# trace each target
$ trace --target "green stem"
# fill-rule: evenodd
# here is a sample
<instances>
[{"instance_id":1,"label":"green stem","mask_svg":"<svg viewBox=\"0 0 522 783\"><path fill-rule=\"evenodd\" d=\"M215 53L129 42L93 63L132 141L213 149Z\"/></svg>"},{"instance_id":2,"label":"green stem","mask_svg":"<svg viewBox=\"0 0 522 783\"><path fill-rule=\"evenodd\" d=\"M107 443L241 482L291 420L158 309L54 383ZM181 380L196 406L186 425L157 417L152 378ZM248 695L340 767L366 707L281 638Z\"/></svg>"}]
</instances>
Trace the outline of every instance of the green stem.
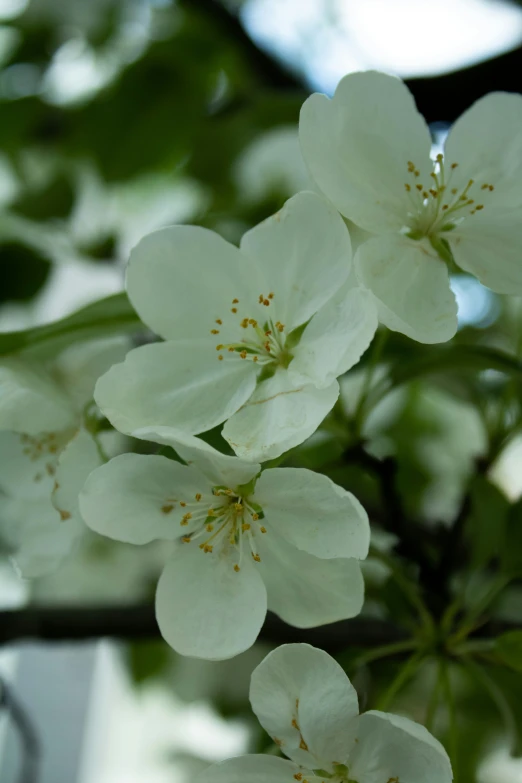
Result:
<instances>
[{"instance_id":1,"label":"green stem","mask_svg":"<svg viewBox=\"0 0 522 783\"><path fill-rule=\"evenodd\" d=\"M516 754L520 747L520 738L515 717L512 708L500 688L484 669L483 667L466 656L463 660L465 667L482 686L488 693L496 706L504 724L505 731L509 741L510 750L512 754Z\"/></svg>"},{"instance_id":2,"label":"green stem","mask_svg":"<svg viewBox=\"0 0 522 783\"><path fill-rule=\"evenodd\" d=\"M443 661L441 665L442 671L441 675L442 679L442 685L446 702L448 708L449 720L449 754L452 765L454 778L455 783L458 781L458 737L455 700L451 682L449 668L447 662Z\"/></svg>"},{"instance_id":3,"label":"green stem","mask_svg":"<svg viewBox=\"0 0 522 783\"><path fill-rule=\"evenodd\" d=\"M414 639L408 639L406 640L378 647L363 654L356 659L354 663L355 668L367 664L379 659L400 653L418 649L418 641Z\"/></svg>"},{"instance_id":4,"label":"green stem","mask_svg":"<svg viewBox=\"0 0 522 783\"><path fill-rule=\"evenodd\" d=\"M462 641L481 623L477 623L478 618L490 605L497 596L511 581L511 577L507 576L501 576L478 602L470 608L463 620L463 622L459 629L450 638L449 642L452 646Z\"/></svg>"},{"instance_id":5,"label":"green stem","mask_svg":"<svg viewBox=\"0 0 522 783\"><path fill-rule=\"evenodd\" d=\"M427 729L432 732L433 725L438 706L440 693L442 686L442 672L443 662L439 658L437 668L437 675L435 683L433 687L429 702L427 708L424 724Z\"/></svg>"},{"instance_id":6,"label":"green stem","mask_svg":"<svg viewBox=\"0 0 522 783\"><path fill-rule=\"evenodd\" d=\"M392 702L397 694L418 669L420 664L424 658L424 652L415 652L400 669L397 675L379 700L376 709L384 712Z\"/></svg>"}]
</instances>

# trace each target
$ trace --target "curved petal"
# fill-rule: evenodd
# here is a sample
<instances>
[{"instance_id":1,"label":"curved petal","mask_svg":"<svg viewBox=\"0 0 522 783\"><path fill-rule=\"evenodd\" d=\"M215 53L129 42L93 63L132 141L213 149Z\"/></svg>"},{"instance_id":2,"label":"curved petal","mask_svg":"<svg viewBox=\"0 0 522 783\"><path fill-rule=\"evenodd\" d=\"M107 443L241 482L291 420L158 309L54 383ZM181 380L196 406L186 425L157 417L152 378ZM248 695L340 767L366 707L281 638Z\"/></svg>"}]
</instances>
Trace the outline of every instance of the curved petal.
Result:
<instances>
[{"instance_id":1,"label":"curved petal","mask_svg":"<svg viewBox=\"0 0 522 783\"><path fill-rule=\"evenodd\" d=\"M368 553L370 530L367 514L357 499L350 493L332 482L328 477L310 470L298 468L275 468L264 471L256 484L255 499L262 507L267 525L275 528L290 544L319 558L365 558Z\"/></svg>"},{"instance_id":2,"label":"curved petal","mask_svg":"<svg viewBox=\"0 0 522 783\"><path fill-rule=\"evenodd\" d=\"M448 341L455 334L457 327L457 304L450 287L447 267L426 241L416 242L405 237L391 236L378 237L364 243L358 250L355 261L357 273L361 281L376 297L380 321L392 330L400 332L422 343L436 343Z\"/></svg>"},{"instance_id":3,"label":"curved petal","mask_svg":"<svg viewBox=\"0 0 522 783\"><path fill-rule=\"evenodd\" d=\"M446 168L452 174L447 184L460 190L466 187L471 178L475 181L469 192L469 197L484 204L484 211L497 213L506 209L522 209L522 191L520 184L522 177L522 97L518 94L495 92L485 96L472 105L454 124L447 138L444 151ZM492 185L495 190L482 189L483 184ZM458 164L453 170L449 167L454 163ZM522 218L519 211L518 222Z\"/></svg>"},{"instance_id":4,"label":"curved petal","mask_svg":"<svg viewBox=\"0 0 522 783\"><path fill-rule=\"evenodd\" d=\"M341 666L325 652L306 644L287 644L279 647L269 654L252 673L250 691L252 708L264 729L276 739L283 752L299 764L331 771L333 763L345 763L351 744L350 725L359 712L357 694Z\"/></svg>"},{"instance_id":5,"label":"curved petal","mask_svg":"<svg viewBox=\"0 0 522 783\"><path fill-rule=\"evenodd\" d=\"M92 436L84 429L80 429L71 439L59 456L55 477L54 487L51 497L53 504L60 514L62 521L66 521L79 513L78 498L86 479L92 471L101 465L103 461L96 442Z\"/></svg>"},{"instance_id":6,"label":"curved petal","mask_svg":"<svg viewBox=\"0 0 522 783\"><path fill-rule=\"evenodd\" d=\"M212 506L212 487L197 470L161 456L151 455L124 454L116 457L90 474L80 495L80 511L87 525L97 532L114 539L134 544L145 544L156 539L176 539L192 529L190 525L182 525L183 519L189 511L195 514L199 505L204 509ZM197 502L196 495L201 495L201 499ZM180 501L190 505L181 506Z\"/></svg>"},{"instance_id":7,"label":"curved petal","mask_svg":"<svg viewBox=\"0 0 522 783\"><path fill-rule=\"evenodd\" d=\"M260 462L280 456L284 452L303 442L314 432L335 403L339 393L339 387L336 381L324 389L318 389L311 384L297 385L286 370L278 370L274 376L260 383L246 403L226 422L222 434L239 457Z\"/></svg>"},{"instance_id":8,"label":"curved petal","mask_svg":"<svg viewBox=\"0 0 522 783\"><path fill-rule=\"evenodd\" d=\"M213 553L205 553L195 544L182 544L167 564L159 580L156 597L156 616L162 635L171 647L181 655L212 660L220 660L233 657L252 646L256 639L264 621L266 613L266 591L257 566L254 562L244 558L240 571L235 571L231 560Z\"/></svg>"},{"instance_id":9,"label":"curved petal","mask_svg":"<svg viewBox=\"0 0 522 783\"><path fill-rule=\"evenodd\" d=\"M304 772L293 763L284 759L267 755L245 755L239 757L228 759L209 767L197 776L196 783L295 783L295 775ZM306 771L306 779L318 780L313 773Z\"/></svg>"},{"instance_id":10,"label":"curved petal","mask_svg":"<svg viewBox=\"0 0 522 783\"><path fill-rule=\"evenodd\" d=\"M350 74L341 80L331 101L323 95L315 94L306 100L301 110L299 132L304 159L314 179L325 194L345 216L365 229L379 234L399 230L407 223L407 215L411 208L410 196L404 185L420 182L428 183L432 167L430 159L431 138L426 123L416 109L412 95L402 81L394 77L370 71ZM411 161L419 175L416 179L408 168Z\"/></svg>"},{"instance_id":11,"label":"curved petal","mask_svg":"<svg viewBox=\"0 0 522 783\"><path fill-rule=\"evenodd\" d=\"M274 304L277 309L277 317L285 326L287 332L309 320L328 300L345 281L351 268L352 256L350 238L347 228L337 210L324 198L311 192L302 192L287 201L281 210L246 233L241 240L241 250L257 264L265 277L268 290L274 292Z\"/></svg>"},{"instance_id":12,"label":"curved petal","mask_svg":"<svg viewBox=\"0 0 522 783\"><path fill-rule=\"evenodd\" d=\"M32 434L57 431L76 425L77 417L68 398L43 367L36 363L29 363L17 358L7 358L0 360L0 429L12 430Z\"/></svg>"},{"instance_id":13,"label":"curved petal","mask_svg":"<svg viewBox=\"0 0 522 783\"><path fill-rule=\"evenodd\" d=\"M133 434L138 429L163 425L192 434L208 430L227 419L250 397L255 386L257 371L253 363L239 360L218 361L215 349L204 341L190 341L158 343L142 346L128 353L124 362L114 366L98 380L95 390L95 399L99 407L115 427L124 433Z\"/></svg>"},{"instance_id":14,"label":"curved petal","mask_svg":"<svg viewBox=\"0 0 522 783\"><path fill-rule=\"evenodd\" d=\"M442 745L422 726L406 718L391 714L374 711L370 711L360 716L355 722L355 733L353 749L349 758L349 775L360 783L382 783L383 781L398 780L402 783L451 783L453 777L450 762Z\"/></svg>"},{"instance_id":15,"label":"curved petal","mask_svg":"<svg viewBox=\"0 0 522 783\"><path fill-rule=\"evenodd\" d=\"M53 488L59 453L64 447L73 433L69 431L54 433L47 433L33 436L23 433L8 431L1 431L0 436L0 489L10 496L16 496L24 498L39 497L50 497Z\"/></svg>"},{"instance_id":16,"label":"curved petal","mask_svg":"<svg viewBox=\"0 0 522 783\"><path fill-rule=\"evenodd\" d=\"M320 388L329 385L340 375L346 372L357 363L370 344L378 326L377 308L373 296L365 289L349 287L348 291L344 288L313 317L305 329L300 342L294 351L294 357L291 366L292 373L299 373Z\"/></svg>"},{"instance_id":17,"label":"curved petal","mask_svg":"<svg viewBox=\"0 0 522 783\"><path fill-rule=\"evenodd\" d=\"M321 559L298 549L288 542L272 528L264 535L256 538L256 543L261 559L259 565L268 593L268 607L289 624L301 628L309 628L356 616L361 610L364 598L364 584L358 560L347 558Z\"/></svg>"},{"instance_id":18,"label":"curved petal","mask_svg":"<svg viewBox=\"0 0 522 783\"><path fill-rule=\"evenodd\" d=\"M234 299L254 304L262 287L262 279L256 267L235 247L213 232L201 227L177 225L158 230L144 237L132 251L127 272L127 289L130 300L140 316L155 332L166 339L205 338L216 345L211 333L217 319L224 321L224 325L219 325L221 342L230 342L227 332L227 318L233 324L231 309Z\"/></svg>"},{"instance_id":19,"label":"curved petal","mask_svg":"<svg viewBox=\"0 0 522 783\"><path fill-rule=\"evenodd\" d=\"M54 363L53 369L69 396L75 403L79 410L93 398L95 384L98 378L108 370L112 365L122 361L131 347L129 338L118 336L113 338L75 343L62 352L57 358Z\"/></svg>"},{"instance_id":20,"label":"curved petal","mask_svg":"<svg viewBox=\"0 0 522 783\"><path fill-rule=\"evenodd\" d=\"M166 427L151 427L139 430L134 433L136 437L162 444L172 446L186 463L195 467L214 485L225 485L230 488L250 482L252 478L260 472L262 466L257 463L248 462L233 456L225 455L218 451L201 439Z\"/></svg>"},{"instance_id":21,"label":"curved petal","mask_svg":"<svg viewBox=\"0 0 522 783\"><path fill-rule=\"evenodd\" d=\"M483 284L498 293L522 296L522 212L518 215L512 212L491 217L485 210L480 215L476 214L463 221L461 225L447 236L456 262L461 268L477 277Z\"/></svg>"},{"instance_id":22,"label":"curved petal","mask_svg":"<svg viewBox=\"0 0 522 783\"><path fill-rule=\"evenodd\" d=\"M2 537L6 539L11 551L11 557L18 572L23 578L35 578L52 572L71 551L81 536L85 528L77 516L65 521L60 521L60 515L52 505L49 498L36 498L28 499L0 497L0 516L2 523Z\"/></svg>"}]
</instances>

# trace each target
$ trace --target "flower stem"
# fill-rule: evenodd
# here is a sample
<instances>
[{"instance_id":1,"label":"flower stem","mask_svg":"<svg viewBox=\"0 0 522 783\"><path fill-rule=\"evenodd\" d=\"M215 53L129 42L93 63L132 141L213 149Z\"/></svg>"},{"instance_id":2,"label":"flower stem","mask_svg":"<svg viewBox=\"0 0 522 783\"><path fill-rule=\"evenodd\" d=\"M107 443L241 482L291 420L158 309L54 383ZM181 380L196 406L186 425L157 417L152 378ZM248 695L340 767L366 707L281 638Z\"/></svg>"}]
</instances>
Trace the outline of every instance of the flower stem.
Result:
<instances>
[{"instance_id":1,"label":"flower stem","mask_svg":"<svg viewBox=\"0 0 522 783\"><path fill-rule=\"evenodd\" d=\"M400 653L417 649L418 645L418 641L414 639L409 639L397 642L375 648L363 654L356 659L354 663L355 667L359 667L380 659Z\"/></svg>"},{"instance_id":2,"label":"flower stem","mask_svg":"<svg viewBox=\"0 0 522 783\"><path fill-rule=\"evenodd\" d=\"M417 652L412 655L400 669L397 675L385 692L378 701L376 710L385 711L392 702L397 694L407 682L417 671L421 662L424 658L424 652Z\"/></svg>"}]
</instances>

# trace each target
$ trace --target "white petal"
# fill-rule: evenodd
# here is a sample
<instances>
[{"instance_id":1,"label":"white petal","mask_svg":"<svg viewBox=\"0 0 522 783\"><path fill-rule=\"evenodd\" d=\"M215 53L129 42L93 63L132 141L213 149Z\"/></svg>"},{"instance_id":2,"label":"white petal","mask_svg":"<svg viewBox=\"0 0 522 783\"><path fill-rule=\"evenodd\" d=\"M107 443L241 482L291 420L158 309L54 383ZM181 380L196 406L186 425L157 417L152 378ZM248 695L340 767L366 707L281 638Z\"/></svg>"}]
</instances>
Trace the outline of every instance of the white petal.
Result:
<instances>
[{"instance_id":1,"label":"white petal","mask_svg":"<svg viewBox=\"0 0 522 783\"><path fill-rule=\"evenodd\" d=\"M219 362L215 349L204 341L187 341L148 344L131 351L123 363L114 366L96 383L95 396L97 404L117 429L128 434L145 427L167 426L192 434L210 429L231 416L251 395L255 385L257 371L253 363L233 358Z\"/></svg>"},{"instance_id":2,"label":"white petal","mask_svg":"<svg viewBox=\"0 0 522 783\"><path fill-rule=\"evenodd\" d=\"M295 783L294 775L304 772L293 763L284 759L267 755L246 755L229 759L210 766L196 777L195 783ZM312 772L306 771L306 780L318 781Z\"/></svg>"},{"instance_id":3,"label":"white petal","mask_svg":"<svg viewBox=\"0 0 522 783\"><path fill-rule=\"evenodd\" d=\"M358 701L356 692L342 668L333 658L323 651L306 644L287 644L279 647L269 654L252 673L250 692L252 708L265 730L278 741L283 752L299 764L332 771L332 762L342 763L346 761L350 747L349 727L354 717L358 715Z\"/></svg>"},{"instance_id":4,"label":"white petal","mask_svg":"<svg viewBox=\"0 0 522 783\"><path fill-rule=\"evenodd\" d=\"M492 215L485 211L469 217L455 230L447 235L456 263L464 270L474 275L485 285L495 292L520 296L522 292L522 210L519 215L514 212Z\"/></svg>"},{"instance_id":5,"label":"white petal","mask_svg":"<svg viewBox=\"0 0 522 783\"><path fill-rule=\"evenodd\" d=\"M226 455L219 452L200 438L185 434L167 427L153 427L140 430L134 432L134 436L173 447L184 461L195 467L214 485L225 485L231 489L247 483L260 472L261 468L259 464L242 460L236 457Z\"/></svg>"},{"instance_id":6,"label":"white petal","mask_svg":"<svg viewBox=\"0 0 522 783\"><path fill-rule=\"evenodd\" d=\"M364 584L358 560L339 558L326 560L315 557L290 545L272 526L265 535L256 536L255 543L261 558L259 566L268 591L268 606L286 622L296 627L307 628L329 623L355 616L361 611L364 597Z\"/></svg>"},{"instance_id":7,"label":"white petal","mask_svg":"<svg viewBox=\"0 0 522 783\"><path fill-rule=\"evenodd\" d=\"M216 327L216 319L232 321L233 299L239 299L241 307L255 305L262 286L262 281L256 268L239 250L212 231L196 226L172 226L155 232L142 239L131 254L127 275L127 290L132 303L140 316L156 333L168 339L193 338L205 338L215 346L216 339L209 331ZM225 323L220 330L219 342L229 342ZM244 314L253 318L255 309Z\"/></svg>"},{"instance_id":8,"label":"white petal","mask_svg":"<svg viewBox=\"0 0 522 783\"><path fill-rule=\"evenodd\" d=\"M304 441L314 432L335 403L339 393L339 388L336 381L326 388L320 390L309 384L297 385L288 372L284 370L278 370L274 376L260 383L248 401L226 422L222 434L240 458L263 461L274 458Z\"/></svg>"},{"instance_id":9,"label":"white petal","mask_svg":"<svg viewBox=\"0 0 522 783\"><path fill-rule=\"evenodd\" d=\"M77 418L70 401L44 368L36 363L29 363L17 358L7 358L0 361L0 429L14 430L31 434L61 430L75 425Z\"/></svg>"},{"instance_id":10,"label":"white petal","mask_svg":"<svg viewBox=\"0 0 522 783\"><path fill-rule=\"evenodd\" d=\"M80 495L80 511L87 524L97 532L114 539L134 544L144 544L159 538L175 540L190 530L189 526L181 526L183 516L188 512L194 512L196 503L201 503L201 508L211 507L213 498L210 485L197 470L161 456L151 455L123 454L95 470L88 478ZM188 508L179 505L180 501L193 504ZM202 494L201 500L196 502L195 495Z\"/></svg>"},{"instance_id":11,"label":"white petal","mask_svg":"<svg viewBox=\"0 0 522 783\"><path fill-rule=\"evenodd\" d=\"M457 305L449 284L448 270L427 241L417 242L404 237L390 236L371 239L358 248L355 261L358 276L363 284L373 293L377 300L380 321L392 330L400 332L422 343L435 343L448 341L455 334L457 327Z\"/></svg>"},{"instance_id":12,"label":"white petal","mask_svg":"<svg viewBox=\"0 0 522 783\"><path fill-rule=\"evenodd\" d=\"M44 497L49 498L53 487L59 452L68 441L72 433L70 430L57 434L51 441L48 434L37 436L30 436L24 433L5 431L0 432L0 489L10 496L16 496L24 498L37 497ZM41 443L45 443L45 447L41 447ZM49 446L53 451L49 453Z\"/></svg>"},{"instance_id":13,"label":"white petal","mask_svg":"<svg viewBox=\"0 0 522 783\"><path fill-rule=\"evenodd\" d=\"M382 712L370 711L360 716L355 722L356 729L355 734L356 740L349 758L349 776L361 783L379 783L397 779L402 783L450 783L453 779L450 762L442 745L422 726L406 718Z\"/></svg>"},{"instance_id":14,"label":"white petal","mask_svg":"<svg viewBox=\"0 0 522 783\"><path fill-rule=\"evenodd\" d=\"M319 558L352 557L362 559L367 556L370 534L368 516L358 500L349 492L335 484L326 476L306 469L294 468L273 468L263 472L255 487L255 499L262 507L267 523L278 531L290 544Z\"/></svg>"},{"instance_id":15,"label":"white petal","mask_svg":"<svg viewBox=\"0 0 522 783\"><path fill-rule=\"evenodd\" d=\"M322 197L311 192L302 192L287 201L282 210L249 231L242 238L241 249L262 270L269 291L274 292L273 306L278 320L284 324L286 332L306 322L334 294L347 278L351 267L352 256L350 238L346 225L334 207Z\"/></svg>"},{"instance_id":16,"label":"white petal","mask_svg":"<svg viewBox=\"0 0 522 783\"><path fill-rule=\"evenodd\" d=\"M360 288L344 288L315 315L305 329L300 342L294 351L294 358L290 365L292 373L298 373L319 387L327 386L340 375L346 372L357 363L371 342L378 325L377 310L374 298L369 292Z\"/></svg>"},{"instance_id":17,"label":"white petal","mask_svg":"<svg viewBox=\"0 0 522 783\"><path fill-rule=\"evenodd\" d=\"M11 556L20 575L26 578L35 578L51 572L56 569L62 560L68 555L83 533L84 526L76 516L61 522L59 514L52 505L49 497L26 499L0 497L0 517L2 521L2 533L11 549Z\"/></svg>"},{"instance_id":18,"label":"white petal","mask_svg":"<svg viewBox=\"0 0 522 783\"><path fill-rule=\"evenodd\" d=\"M411 207L405 186L413 177L408 171L408 162L412 161L420 173L417 182L429 183L431 138L426 124L417 111L412 97L406 86L399 79L376 72L353 73L341 80L331 101L323 95L315 94L308 98L301 110L299 131L303 155L310 171L320 188L343 214L365 229L378 233L399 230L407 223L406 217Z\"/></svg>"},{"instance_id":19,"label":"white petal","mask_svg":"<svg viewBox=\"0 0 522 783\"><path fill-rule=\"evenodd\" d=\"M93 398L95 383L100 376L110 369L112 365L122 361L131 346L127 338L119 336L109 339L97 340L75 343L60 354L54 363L54 371L60 379L60 383L74 402L79 410Z\"/></svg>"},{"instance_id":20,"label":"white petal","mask_svg":"<svg viewBox=\"0 0 522 783\"><path fill-rule=\"evenodd\" d=\"M469 193L476 203L484 203L484 211L497 213L505 209L519 209L518 220L521 221L522 193L521 183L522 177L522 97L518 94L497 92L488 94L476 102L454 124L445 143L445 167L451 174L450 186L462 190L472 178L475 182ZM493 185L495 191L481 190L483 184ZM459 165L454 169L449 168L453 162Z\"/></svg>"},{"instance_id":21,"label":"white petal","mask_svg":"<svg viewBox=\"0 0 522 783\"><path fill-rule=\"evenodd\" d=\"M215 553L205 553L193 542L188 544L182 544L167 564L159 580L156 597L156 616L163 638L181 655L212 660L220 660L233 657L252 646L258 635L266 615L266 591L256 564L244 556L239 573L233 569L234 560Z\"/></svg>"},{"instance_id":22,"label":"white petal","mask_svg":"<svg viewBox=\"0 0 522 783\"><path fill-rule=\"evenodd\" d=\"M104 462L94 438L85 429L80 429L73 437L59 456L52 499L53 504L60 514L62 521L66 521L79 513L78 502L79 494L89 474Z\"/></svg>"}]
</instances>

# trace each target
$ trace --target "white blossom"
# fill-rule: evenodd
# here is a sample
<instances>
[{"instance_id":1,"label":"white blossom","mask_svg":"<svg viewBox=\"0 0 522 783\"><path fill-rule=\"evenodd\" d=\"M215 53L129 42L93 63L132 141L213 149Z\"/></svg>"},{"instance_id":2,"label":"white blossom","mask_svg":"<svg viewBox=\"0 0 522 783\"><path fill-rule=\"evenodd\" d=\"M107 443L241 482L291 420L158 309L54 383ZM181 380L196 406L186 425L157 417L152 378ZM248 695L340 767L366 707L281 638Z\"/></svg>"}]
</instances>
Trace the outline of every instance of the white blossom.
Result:
<instances>
[{"instance_id":1,"label":"white blossom","mask_svg":"<svg viewBox=\"0 0 522 783\"><path fill-rule=\"evenodd\" d=\"M431 139L427 124L417 111L411 94L401 80L375 71L351 74L340 81L332 100L315 93L303 104L300 121L300 136L304 158L317 184L343 215L374 235L356 251L355 264L360 281L376 296L381 322L425 344L450 340L457 328L457 306L449 285L447 261L451 259L497 293L522 294L522 96L495 92L480 99L455 123L445 143L444 152L430 159Z\"/></svg>"},{"instance_id":2,"label":"white blossom","mask_svg":"<svg viewBox=\"0 0 522 783\"><path fill-rule=\"evenodd\" d=\"M127 454L116 457L90 474L80 497L81 516L92 529L107 536L137 545L160 539L178 542L159 580L156 598L156 613L161 632L168 643L180 654L213 660L229 658L252 646L264 621L267 607L296 627L310 627L357 615L362 607L364 587L358 560L367 556L369 541L369 525L366 513L355 497L323 476L304 469L276 468L261 471L260 465L221 454L197 438L160 430L140 434L172 445L188 466L162 456Z\"/></svg>"},{"instance_id":3,"label":"white blossom","mask_svg":"<svg viewBox=\"0 0 522 783\"><path fill-rule=\"evenodd\" d=\"M86 427L95 381L112 363L122 358L128 345L122 338L87 341L67 348L52 360L27 356L6 357L0 361L0 540L3 550L10 554L21 575L28 577L36 577L53 570L69 552L84 529L78 510L78 495L88 473L103 461L95 438Z\"/></svg>"},{"instance_id":4,"label":"white blossom","mask_svg":"<svg viewBox=\"0 0 522 783\"><path fill-rule=\"evenodd\" d=\"M444 748L424 727L404 717L373 710L359 715L357 694L341 666L325 652L305 644L282 645L269 654L252 674L250 696L252 707L261 724L289 760L267 755L249 755L235 758L213 765L198 776L197 783L327 783L450 783L452 776L451 766Z\"/></svg>"},{"instance_id":5,"label":"white blossom","mask_svg":"<svg viewBox=\"0 0 522 783\"><path fill-rule=\"evenodd\" d=\"M340 394L336 378L356 363L374 336L377 319L371 296L360 288L345 288L352 262L349 233L340 215L319 195L303 192L289 200L281 211L245 234L238 249L210 231L195 226L173 226L146 236L132 252L126 281L129 297L143 321L167 341L143 346L128 353L125 362L112 368L97 384L95 396L99 406L118 430L131 434L144 427L168 426L189 434L198 434L226 421L222 434L240 457L255 460L273 459L311 436Z\"/></svg>"}]
</instances>

